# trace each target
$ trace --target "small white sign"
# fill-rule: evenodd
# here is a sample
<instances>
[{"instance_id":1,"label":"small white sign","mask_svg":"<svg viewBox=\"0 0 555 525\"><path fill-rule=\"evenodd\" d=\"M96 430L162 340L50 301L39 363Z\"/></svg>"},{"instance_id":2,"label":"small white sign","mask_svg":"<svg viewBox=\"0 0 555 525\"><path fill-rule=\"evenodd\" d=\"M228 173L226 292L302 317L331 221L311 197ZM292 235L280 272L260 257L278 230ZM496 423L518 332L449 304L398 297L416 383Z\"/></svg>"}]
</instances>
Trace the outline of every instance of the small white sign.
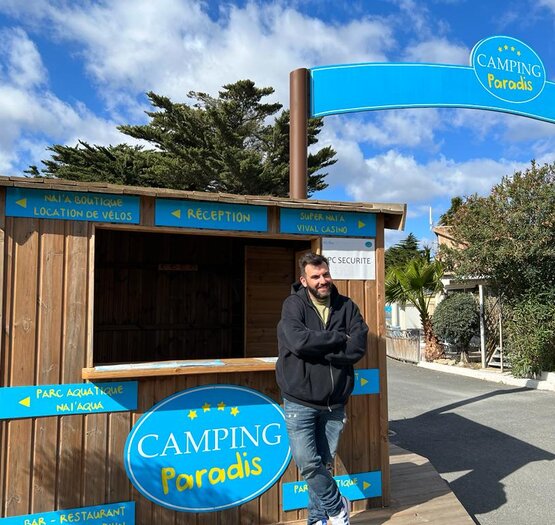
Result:
<instances>
[{"instance_id":1,"label":"small white sign","mask_svg":"<svg viewBox=\"0 0 555 525\"><path fill-rule=\"evenodd\" d=\"M375 239L345 238L322 238L322 253L329 261L331 275L335 279L364 280L375 280Z\"/></svg>"}]
</instances>

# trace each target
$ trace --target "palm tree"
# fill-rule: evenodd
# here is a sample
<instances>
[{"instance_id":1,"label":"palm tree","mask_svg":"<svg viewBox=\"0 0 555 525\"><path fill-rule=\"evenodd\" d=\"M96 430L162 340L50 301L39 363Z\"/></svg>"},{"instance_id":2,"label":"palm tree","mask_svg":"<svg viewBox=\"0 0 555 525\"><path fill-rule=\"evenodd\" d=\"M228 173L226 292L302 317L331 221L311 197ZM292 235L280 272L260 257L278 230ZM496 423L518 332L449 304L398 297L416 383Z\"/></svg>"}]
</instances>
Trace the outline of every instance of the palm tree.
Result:
<instances>
[{"instance_id":1,"label":"palm tree","mask_svg":"<svg viewBox=\"0 0 555 525\"><path fill-rule=\"evenodd\" d=\"M443 273L443 265L437 260L431 261L429 255L414 258L403 265L391 267L387 272L385 283L385 297L388 304L395 302L404 305L410 302L418 311L424 332L425 348L425 357L427 361L432 361L442 355L443 351L433 331L431 319L428 309L431 298L444 287L441 281Z\"/></svg>"}]
</instances>

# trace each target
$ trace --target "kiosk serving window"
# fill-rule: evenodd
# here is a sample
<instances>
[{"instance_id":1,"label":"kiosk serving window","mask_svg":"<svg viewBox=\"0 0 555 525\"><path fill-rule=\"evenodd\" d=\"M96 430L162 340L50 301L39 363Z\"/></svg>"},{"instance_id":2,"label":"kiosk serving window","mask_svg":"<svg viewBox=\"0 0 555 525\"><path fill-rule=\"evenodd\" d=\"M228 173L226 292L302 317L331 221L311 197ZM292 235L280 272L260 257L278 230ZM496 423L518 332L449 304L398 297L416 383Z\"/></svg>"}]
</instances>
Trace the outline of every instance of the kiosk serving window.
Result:
<instances>
[{"instance_id":1,"label":"kiosk serving window","mask_svg":"<svg viewBox=\"0 0 555 525\"><path fill-rule=\"evenodd\" d=\"M93 361L93 365L177 360L198 360L277 356L276 329L283 299L290 293L290 287L296 276L296 259L299 252L310 249L310 241L241 237L236 232L219 235L182 234L102 229L98 228L95 237Z\"/></svg>"}]
</instances>

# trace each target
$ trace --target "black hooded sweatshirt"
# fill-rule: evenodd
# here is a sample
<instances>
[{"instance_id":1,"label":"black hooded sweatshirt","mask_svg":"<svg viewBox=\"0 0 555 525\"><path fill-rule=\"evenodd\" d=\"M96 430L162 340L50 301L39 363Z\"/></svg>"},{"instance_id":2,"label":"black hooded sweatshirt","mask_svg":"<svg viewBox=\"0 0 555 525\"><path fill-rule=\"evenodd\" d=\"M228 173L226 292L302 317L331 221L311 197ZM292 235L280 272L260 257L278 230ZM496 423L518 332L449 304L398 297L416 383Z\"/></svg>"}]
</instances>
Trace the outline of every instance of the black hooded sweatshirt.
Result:
<instances>
[{"instance_id":1,"label":"black hooded sweatshirt","mask_svg":"<svg viewBox=\"0 0 555 525\"><path fill-rule=\"evenodd\" d=\"M336 287L332 285L329 318L325 325L308 295L308 291L299 282L292 286L292 294L283 302L281 319L277 328L279 355L276 366L276 378L284 398L290 401L318 409L331 409L339 407L346 403L354 387L354 375L353 364L359 361L366 353L368 327L364 321L356 304L349 298L339 294Z\"/></svg>"}]
</instances>

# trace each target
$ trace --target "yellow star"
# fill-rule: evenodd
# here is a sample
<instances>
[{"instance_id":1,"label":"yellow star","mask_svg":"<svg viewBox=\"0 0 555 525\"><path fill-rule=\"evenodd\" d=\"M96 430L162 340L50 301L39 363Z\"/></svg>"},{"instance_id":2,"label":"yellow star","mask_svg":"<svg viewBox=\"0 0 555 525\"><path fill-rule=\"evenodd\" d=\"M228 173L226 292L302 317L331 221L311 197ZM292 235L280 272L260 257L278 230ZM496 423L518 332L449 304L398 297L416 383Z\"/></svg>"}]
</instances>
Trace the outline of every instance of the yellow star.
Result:
<instances>
[{"instance_id":1,"label":"yellow star","mask_svg":"<svg viewBox=\"0 0 555 525\"><path fill-rule=\"evenodd\" d=\"M203 411L205 412L210 411L211 406L210 404L206 402L202 407Z\"/></svg>"},{"instance_id":2,"label":"yellow star","mask_svg":"<svg viewBox=\"0 0 555 525\"><path fill-rule=\"evenodd\" d=\"M513 46L511 46L511 51L515 52L513 51L515 51L515 47Z\"/></svg>"},{"instance_id":3,"label":"yellow star","mask_svg":"<svg viewBox=\"0 0 555 525\"><path fill-rule=\"evenodd\" d=\"M186 417L188 417L192 420L198 417L197 415L197 411L195 410L190 410L188 416Z\"/></svg>"},{"instance_id":4,"label":"yellow star","mask_svg":"<svg viewBox=\"0 0 555 525\"><path fill-rule=\"evenodd\" d=\"M224 402L221 402L217 404L219 412L220 411L223 411L225 407L226 406Z\"/></svg>"},{"instance_id":5,"label":"yellow star","mask_svg":"<svg viewBox=\"0 0 555 525\"><path fill-rule=\"evenodd\" d=\"M508 50L509 46L508 45L504 45L504 49L507 50Z\"/></svg>"},{"instance_id":6,"label":"yellow star","mask_svg":"<svg viewBox=\"0 0 555 525\"><path fill-rule=\"evenodd\" d=\"M239 409L237 407L233 407L232 409L231 407L231 415L235 416L239 413Z\"/></svg>"},{"instance_id":7,"label":"yellow star","mask_svg":"<svg viewBox=\"0 0 555 525\"><path fill-rule=\"evenodd\" d=\"M521 52L519 51L517 51L517 55L520 56L521 56Z\"/></svg>"},{"instance_id":8,"label":"yellow star","mask_svg":"<svg viewBox=\"0 0 555 525\"><path fill-rule=\"evenodd\" d=\"M498 48L499 53L500 52L504 51L503 50L503 49L500 45Z\"/></svg>"}]
</instances>

